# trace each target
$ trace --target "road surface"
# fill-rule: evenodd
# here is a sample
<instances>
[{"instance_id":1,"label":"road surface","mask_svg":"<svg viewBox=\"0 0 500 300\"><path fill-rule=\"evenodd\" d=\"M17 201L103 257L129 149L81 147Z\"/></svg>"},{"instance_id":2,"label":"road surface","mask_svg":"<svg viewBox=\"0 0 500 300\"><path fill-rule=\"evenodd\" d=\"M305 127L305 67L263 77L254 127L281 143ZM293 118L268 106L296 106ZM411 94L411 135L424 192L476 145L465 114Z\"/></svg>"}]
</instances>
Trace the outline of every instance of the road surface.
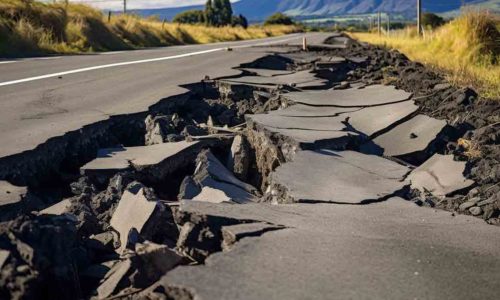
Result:
<instances>
[{"instance_id":1,"label":"road surface","mask_svg":"<svg viewBox=\"0 0 500 300\"><path fill-rule=\"evenodd\" d=\"M186 92L180 85L198 82L209 74L212 78L239 74L241 72L232 68L242 63L251 61L265 54L260 50L251 49L252 46L301 42L302 34L293 34L285 36L257 40L199 45L179 46L142 50L71 56L35 58L20 60L0 61L0 139L2 143L0 150L0 158L30 150L49 139L80 128L85 125L106 119L110 116L144 111L161 99ZM317 38L320 34L310 34L308 38ZM226 51L226 47L232 47L234 51Z\"/></svg>"}]
</instances>

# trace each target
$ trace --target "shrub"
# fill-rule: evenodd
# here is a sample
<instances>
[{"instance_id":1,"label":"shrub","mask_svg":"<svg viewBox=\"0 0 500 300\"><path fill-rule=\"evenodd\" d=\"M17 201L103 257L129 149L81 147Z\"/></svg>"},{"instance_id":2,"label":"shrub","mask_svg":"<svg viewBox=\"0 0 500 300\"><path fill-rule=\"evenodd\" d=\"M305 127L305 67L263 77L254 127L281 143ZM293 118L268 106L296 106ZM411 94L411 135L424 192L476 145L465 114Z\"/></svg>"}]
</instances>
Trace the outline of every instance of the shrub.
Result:
<instances>
[{"instance_id":1,"label":"shrub","mask_svg":"<svg viewBox=\"0 0 500 300\"><path fill-rule=\"evenodd\" d=\"M264 25L293 25L294 23L294 21L288 16L284 14L280 13L275 13L266 19Z\"/></svg>"},{"instance_id":2,"label":"shrub","mask_svg":"<svg viewBox=\"0 0 500 300\"><path fill-rule=\"evenodd\" d=\"M445 24L446 23L444 19L441 17L435 14L431 13L424 13L422 16L422 23L424 26L428 26L432 28L436 28L441 26Z\"/></svg>"},{"instance_id":3,"label":"shrub","mask_svg":"<svg viewBox=\"0 0 500 300\"><path fill-rule=\"evenodd\" d=\"M178 14L173 18L173 22L176 23L192 24L205 23L205 13L201 10L189 10Z\"/></svg>"}]
</instances>

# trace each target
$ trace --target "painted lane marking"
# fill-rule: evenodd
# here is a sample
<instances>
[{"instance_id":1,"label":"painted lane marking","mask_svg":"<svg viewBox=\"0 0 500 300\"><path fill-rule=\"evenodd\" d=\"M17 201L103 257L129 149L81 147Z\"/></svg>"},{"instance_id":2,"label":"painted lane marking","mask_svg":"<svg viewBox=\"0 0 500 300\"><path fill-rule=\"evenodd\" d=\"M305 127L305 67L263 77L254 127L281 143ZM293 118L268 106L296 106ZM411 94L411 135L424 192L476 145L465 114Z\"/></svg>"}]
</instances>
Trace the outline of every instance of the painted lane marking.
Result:
<instances>
[{"instance_id":1,"label":"painted lane marking","mask_svg":"<svg viewBox=\"0 0 500 300\"><path fill-rule=\"evenodd\" d=\"M55 73L26 78L22 79L3 82L0 82L0 87L38 80L57 77L66 75L79 73L102 69L110 68L114 67L130 65L152 62L167 60L169 60L186 57L204 54L223 50L225 48L219 48L215 49L207 50L204 51L194 52L172 56L162 57L157 58L140 60L108 64L90 67L77 69Z\"/></svg>"},{"instance_id":2,"label":"painted lane marking","mask_svg":"<svg viewBox=\"0 0 500 300\"><path fill-rule=\"evenodd\" d=\"M0 64L8 64L17 62L19 61L0 61Z\"/></svg>"},{"instance_id":3,"label":"painted lane marking","mask_svg":"<svg viewBox=\"0 0 500 300\"><path fill-rule=\"evenodd\" d=\"M229 47L220 47L222 48L217 48L206 50L170 56L148 59L139 60L122 62L102 65L77 69L54 73L43 75L8 81L0 82L0 87L5 86L28 82L45 79L63 76L66 75L79 73L97 70L130 65L153 62L170 60L211 53L215 52L222 51ZM232 47L233 48L246 48L255 46L266 45L281 43L285 42L289 40L295 39L298 37L293 37L287 39L271 42L265 42L257 44L244 45Z\"/></svg>"}]
</instances>

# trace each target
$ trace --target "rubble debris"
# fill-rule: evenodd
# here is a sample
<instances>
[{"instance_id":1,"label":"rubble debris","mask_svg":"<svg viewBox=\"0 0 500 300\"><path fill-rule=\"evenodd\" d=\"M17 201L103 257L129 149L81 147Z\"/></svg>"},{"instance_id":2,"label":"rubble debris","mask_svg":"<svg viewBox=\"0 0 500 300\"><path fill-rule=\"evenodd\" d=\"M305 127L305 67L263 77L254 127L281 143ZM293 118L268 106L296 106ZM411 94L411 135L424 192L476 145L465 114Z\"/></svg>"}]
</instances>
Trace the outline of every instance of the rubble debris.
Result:
<instances>
[{"instance_id":1,"label":"rubble debris","mask_svg":"<svg viewBox=\"0 0 500 300\"><path fill-rule=\"evenodd\" d=\"M306 105L319 106L328 106L349 108L360 107L378 106L378 105L395 103L409 100L412 94L395 88L394 86L373 85L360 89L354 89L318 91L291 92L283 95L283 97L290 101Z\"/></svg>"},{"instance_id":2,"label":"rubble debris","mask_svg":"<svg viewBox=\"0 0 500 300\"><path fill-rule=\"evenodd\" d=\"M453 155L445 155L435 154L423 164L416 169L408 176L408 180L410 180L412 188L420 190L422 192L429 192L435 196L442 197L446 196L458 191L464 190L474 184L474 180L466 179L463 174L466 167L466 162L460 161L455 161Z\"/></svg>"},{"instance_id":3,"label":"rubble debris","mask_svg":"<svg viewBox=\"0 0 500 300\"><path fill-rule=\"evenodd\" d=\"M124 250L128 243L128 239L130 231L135 229L141 237L149 240L153 240L153 236L159 231L163 232L163 235L171 236L177 234L174 232L169 232L172 228L164 224L167 220L166 213L168 216L167 208L160 202L156 198L152 192L141 184L137 183L132 183L123 194L116 208L110 221L110 226L119 233L120 239L120 245L117 250L118 254ZM158 228L159 224L165 226L164 228Z\"/></svg>"},{"instance_id":4,"label":"rubble debris","mask_svg":"<svg viewBox=\"0 0 500 300\"><path fill-rule=\"evenodd\" d=\"M229 153L226 166L227 166L228 170L232 171L235 176L242 181L246 180L250 163L250 151L248 143L243 135L236 135L231 146L230 153Z\"/></svg>"},{"instance_id":5,"label":"rubble debris","mask_svg":"<svg viewBox=\"0 0 500 300\"><path fill-rule=\"evenodd\" d=\"M8 259L10 255L10 251L0 249L0 271L1 269Z\"/></svg>"},{"instance_id":6,"label":"rubble debris","mask_svg":"<svg viewBox=\"0 0 500 300\"><path fill-rule=\"evenodd\" d=\"M280 166L271 174L270 185L263 200L274 203L315 202L325 202L359 204L368 203L386 198L403 189L408 183L403 179L410 170L406 167L380 157L367 155L352 151L316 150L318 151L300 151L296 153L293 161Z\"/></svg>"},{"instance_id":7,"label":"rubble debris","mask_svg":"<svg viewBox=\"0 0 500 300\"><path fill-rule=\"evenodd\" d=\"M9 258L2 265L0 275L0 295L6 299L35 299L42 295L48 299L64 299L81 298L82 294L78 280L78 270L88 263L88 258L85 250L79 243L75 223L68 219L55 216L44 216L40 217L28 216L21 216L9 222L0 223L0 247L5 251L10 252Z\"/></svg>"},{"instance_id":8,"label":"rubble debris","mask_svg":"<svg viewBox=\"0 0 500 300\"><path fill-rule=\"evenodd\" d=\"M251 201L256 201L259 194L258 190L252 186L239 180L228 170L224 166L209 150L204 150L198 156L196 160L196 169L193 175L190 179L185 179L181 187L181 194L179 194L179 200L184 199L190 199L200 201L207 201L219 203L229 201L240 203L245 203Z\"/></svg>"},{"instance_id":9,"label":"rubble debris","mask_svg":"<svg viewBox=\"0 0 500 300\"><path fill-rule=\"evenodd\" d=\"M61 216L70 212L70 209L72 204L70 199L65 199L49 207L42 210L37 214L41 215L54 215Z\"/></svg>"},{"instance_id":10,"label":"rubble debris","mask_svg":"<svg viewBox=\"0 0 500 300\"><path fill-rule=\"evenodd\" d=\"M163 245L159 245L147 241L141 244L136 244L135 251L129 254L127 258L115 264L107 273L97 291L98 298L103 299L115 294L120 295L119 292L128 288L137 288L141 289L147 287L156 281L164 274L169 271L180 263L182 259L176 252Z\"/></svg>"}]
</instances>

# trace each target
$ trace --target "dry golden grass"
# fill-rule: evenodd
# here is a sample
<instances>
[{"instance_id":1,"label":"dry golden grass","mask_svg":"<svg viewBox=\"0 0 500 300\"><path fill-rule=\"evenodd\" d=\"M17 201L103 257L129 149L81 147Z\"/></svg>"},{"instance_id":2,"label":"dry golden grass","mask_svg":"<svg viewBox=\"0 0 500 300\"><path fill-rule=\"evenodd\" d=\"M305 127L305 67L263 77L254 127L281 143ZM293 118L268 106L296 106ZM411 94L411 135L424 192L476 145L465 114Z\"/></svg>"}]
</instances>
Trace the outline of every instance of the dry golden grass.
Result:
<instances>
[{"instance_id":1,"label":"dry golden grass","mask_svg":"<svg viewBox=\"0 0 500 300\"><path fill-rule=\"evenodd\" d=\"M407 55L410 59L418 61L444 72L452 83L459 85L470 85L480 91L483 97L493 99L500 99L500 34L498 30L499 22L498 17L484 12L468 11L456 19L434 31L430 30L425 31L424 37L417 37L416 28L410 28L391 32L390 36L373 33L350 33L355 38L370 43L398 50Z\"/></svg>"},{"instance_id":2,"label":"dry golden grass","mask_svg":"<svg viewBox=\"0 0 500 300\"><path fill-rule=\"evenodd\" d=\"M143 18L132 15L113 15L110 21L99 11L83 4L50 4L25 0L0 0L0 56L20 56L53 53L74 53L94 51L119 50L158 46L165 46L185 44L196 44L227 41L232 41L277 36L299 31L299 27L289 26L252 26L247 29L239 27L230 27L212 28L201 25L193 25L164 23L154 18Z\"/></svg>"}]
</instances>

